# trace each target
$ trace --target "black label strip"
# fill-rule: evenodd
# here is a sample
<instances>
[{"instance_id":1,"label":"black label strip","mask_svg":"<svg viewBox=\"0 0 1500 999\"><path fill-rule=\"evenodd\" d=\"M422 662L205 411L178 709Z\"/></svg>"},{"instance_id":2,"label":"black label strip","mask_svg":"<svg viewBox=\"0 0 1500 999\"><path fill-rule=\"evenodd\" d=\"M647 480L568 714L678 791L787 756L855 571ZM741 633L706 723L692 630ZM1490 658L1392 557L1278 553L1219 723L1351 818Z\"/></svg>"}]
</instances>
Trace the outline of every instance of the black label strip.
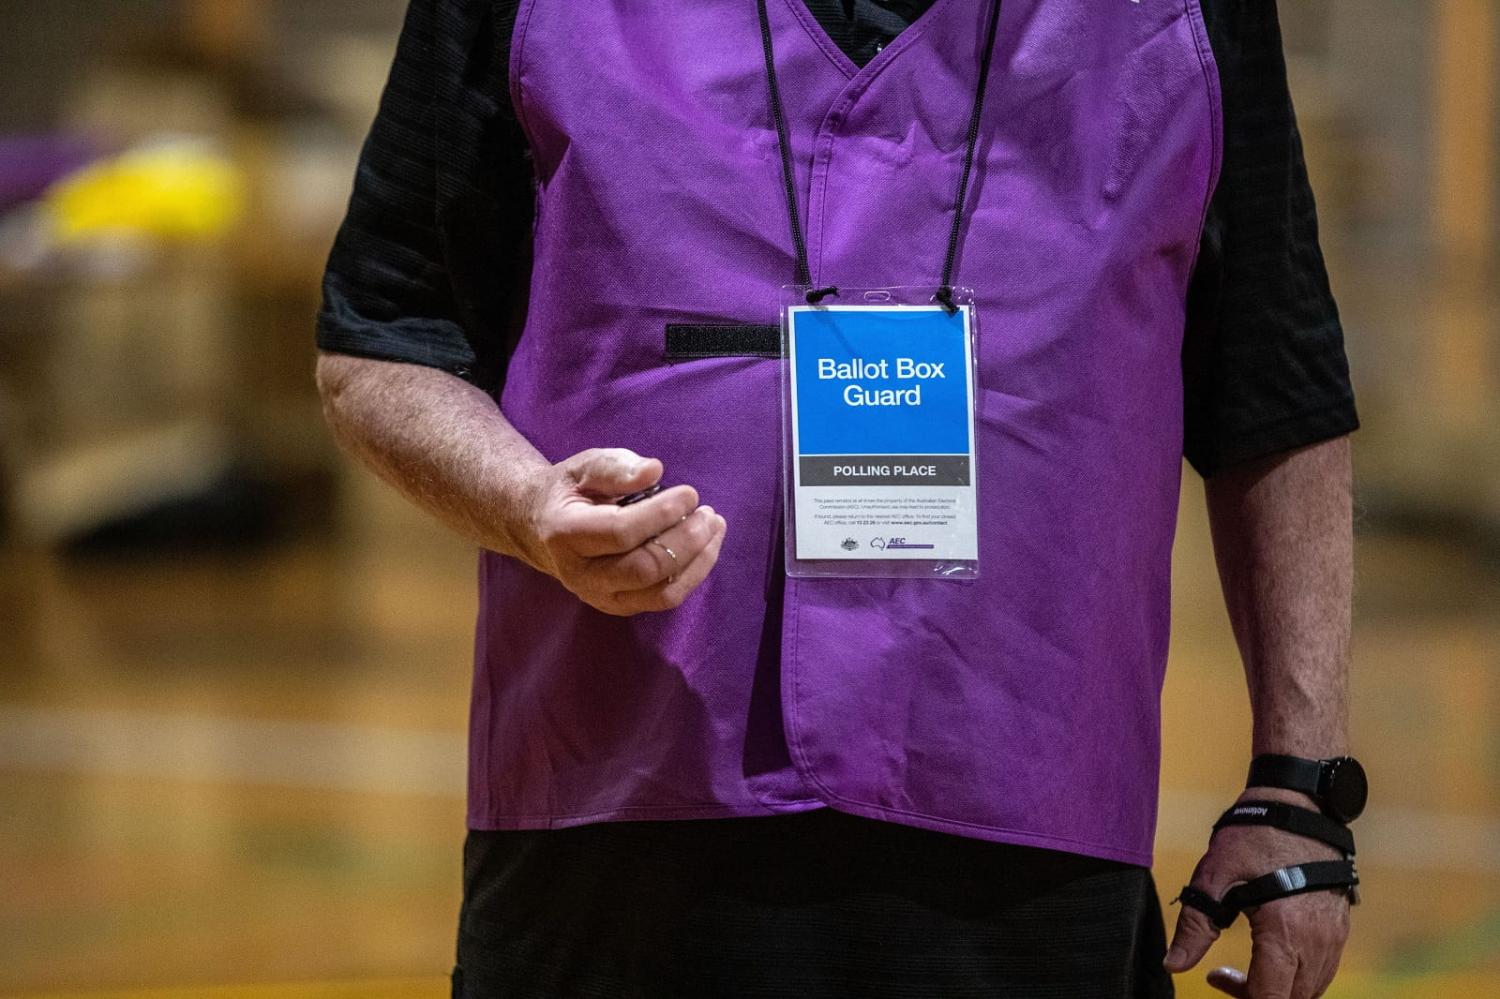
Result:
<instances>
[{"instance_id":1,"label":"black label strip","mask_svg":"<svg viewBox=\"0 0 1500 999\"><path fill-rule=\"evenodd\" d=\"M665 357L669 360L733 356L781 357L781 332L778 326L749 324L668 324L665 329Z\"/></svg>"}]
</instances>

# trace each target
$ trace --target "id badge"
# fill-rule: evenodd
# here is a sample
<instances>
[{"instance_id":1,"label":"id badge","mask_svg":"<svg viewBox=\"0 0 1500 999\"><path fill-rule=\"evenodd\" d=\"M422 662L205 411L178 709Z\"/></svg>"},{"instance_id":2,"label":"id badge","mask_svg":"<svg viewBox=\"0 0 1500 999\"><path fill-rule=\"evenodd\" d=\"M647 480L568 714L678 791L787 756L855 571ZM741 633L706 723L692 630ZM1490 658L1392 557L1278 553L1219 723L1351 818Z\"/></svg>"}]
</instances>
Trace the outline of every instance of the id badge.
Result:
<instances>
[{"instance_id":1,"label":"id badge","mask_svg":"<svg viewBox=\"0 0 1500 999\"><path fill-rule=\"evenodd\" d=\"M977 474L974 419L975 316L971 292L957 290L952 311L934 301L929 288L844 289L826 303L807 305L803 288L793 288L782 311L786 567L790 576L974 578L978 573Z\"/></svg>"}]
</instances>

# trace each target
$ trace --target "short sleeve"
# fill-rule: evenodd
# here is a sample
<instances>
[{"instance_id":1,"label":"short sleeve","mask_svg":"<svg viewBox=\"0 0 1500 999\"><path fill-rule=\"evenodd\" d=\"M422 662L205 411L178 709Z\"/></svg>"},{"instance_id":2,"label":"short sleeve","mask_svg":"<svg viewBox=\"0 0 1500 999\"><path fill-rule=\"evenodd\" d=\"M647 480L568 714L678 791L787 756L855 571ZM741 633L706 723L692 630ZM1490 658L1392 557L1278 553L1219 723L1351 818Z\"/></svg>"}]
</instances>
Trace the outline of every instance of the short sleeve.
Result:
<instances>
[{"instance_id":1,"label":"short sleeve","mask_svg":"<svg viewBox=\"0 0 1500 999\"><path fill-rule=\"evenodd\" d=\"M349 204L326 266L316 336L319 349L437 367L475 382L495 384L507 343L506 318L514 312L515 282L506 279L507 262L528 262L532 195L530 157L510 111L505 66L509 36L499 29L512 27L515 2L492 4L485 0L411 0L375 120L362 147ZM480 275L479 266L496 269Z\"/></svg>"},{"instance_id":2,"label":"short sleeve","mask_svg":"<svg viewBox=\"0 0 1500 999\"><path fill-rule=\"evenodd\" d=\"M1197 265L1190 285L1183 357L1186 459L1206 477L1235 464L1350 433L1359 427L1341 325L1320 246L1316 210L1289 88L1275 0L1205 0L1203 6L1222 83L1225 137L1223 170L1208 212Z\"/></svg>"}]
</instances>

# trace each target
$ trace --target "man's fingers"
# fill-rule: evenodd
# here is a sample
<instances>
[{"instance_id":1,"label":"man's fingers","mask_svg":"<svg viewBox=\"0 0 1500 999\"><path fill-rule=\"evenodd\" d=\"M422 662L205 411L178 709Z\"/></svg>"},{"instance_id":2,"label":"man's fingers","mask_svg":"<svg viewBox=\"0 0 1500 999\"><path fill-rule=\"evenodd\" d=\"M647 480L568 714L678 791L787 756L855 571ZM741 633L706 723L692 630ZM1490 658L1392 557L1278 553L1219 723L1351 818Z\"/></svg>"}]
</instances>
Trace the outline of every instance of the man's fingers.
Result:
<instances>
[{"instance_id":1,"label":"man's fingers","mask_svg":"<svg viewBox=\"0 0 1500 999\"><path fill-rule=\"evenodd\" d=\"M1202 911L1184 904L1180 909L1175 932L1163 966L1172 974L1179 974L1190 970L1200 962L1219 935L1219 931Z\"/></svg>"},{"instance_id":2,"label":"man's fingers","mask_svg":"<svg viewBox=\"0 0 1500 999\"><path fill-rule=\"evenodd\" d=\"M660 583L653 587L616 594L613 601L618 613L629 614L675 609L703 581L716 563L726 531L723 518L719 517L709 541L702 551L678 574L675 580Z\"/></svg>"},{"instance_id":3,"label":"man's fingers","mask_svg":"<svg viewBox=\"0 0 1500 999\"><path fill-rule=\"evenodd\" d=\"M1331 980L1347 933L1348 901L1332 892L1319 892L1273 901L1248 912L1252 933L1252 955L1249 978L1251 999L1313 999L1324 991Z\"/></svg>"},{"instance_id":4,"label":"man's fingers","mask_svg":"<svg viewBox=\"0 0 1500 999\"><path fill-rule=\"evenodd\" d=\"M1291 999L1298 968L1298 958L1289 938L1279 920L1271 929L1252 922L1252 953L1248 976L1248 999Z\"/></svg>"},{"instance_id":5,"label":"man's fingers","mask_svg":"<svg viewBox=\"0 0 1500 999\"><path fill-rule=\"evenodd\" d=\"M1299 955L1290 995L1294 999L1312 999L1319 994L1318 987L1325 962L1322 954L1304 954Z\"/></svg>"},{"instance_id":6,"label":"man's fingers","mask_svg":"<svg viewBox=\"0 0 1500 999\"><path fill-rule=\"evenodd\" d=\"M1208 973L1207 980L1212 987L1236 999L1249 999L1247 976L1240 970L1227 966L1214 969Z\"/></svg>"},{"instance_id":7,"label":"man's fingers","mask_svg":"<svg viewBox=\"0 0 1500 999\"><path fill-rule=\"evenodd\" d=\"M1299 969L1296 995L1305 995L1311 999L1316 999L1324 994L1330 986L1337 972L1348 930L1348 912L1346 902L1343 909L1324 916L1315 933L1311 935L1312 946L1300 948L1301 958L1311 966ZM1308 979L1305 992L1301 991L1304 971Z\"/></svg>"},{"instance_id":8,"label":"man's fingers","mask_svg":"<svg viewBox=\"0 0 1500 999\"><path fill-rule=\"evenodd\" d=\"M703 550L724 521L710 506L699 507L682 520L623 555L609 556L590 560L585 570L594 577L599 588L617 592L642 589L653 586L681 573Z\"/></svg>"},{"instance_id":9,"label":"man's fingers","mask_svg":"<svg viewBox=\"0 0 1500 999\"><path fill-rule=\"evenodd\" d=\"M584 451L565 460L561 465L582 493L601 498L613 498L626 495L649 487L661 478L663 468L660 460L643 457L626 448L597 448Z\"/></svg>"},{"instance_id":10,"label":"man's fingers","mask_svg":"<svg viewBox=\"0 0 1500 999\"><path fill-rule=\"evenodd\" d=\"M610 503L591 503L579 500L565 510L557 528L569 550L582 557L589 558L627 553L679 523L698 506L698 493L690 486L679 484L648 499L626 507L620 507Z\"/></svg>"},{"instance_id":11,"label":"man's fingers","mask_svg":"<svg viewBox=\"0 0 1500 999\"><path fill-rule=\"evenodd\" d=\"M1332 969L1321 963L1314 967L1308 964L1299 964L1289 994L1296 999L1316 999L1324 994L1333 977ZM1248 976L1237 969L1222 966L1210 972L1207 979L1212 987L1236 999L1260 999L1261 995L1280 995L1284 993L1271 993L1254 992L1250 990Z\"/></svg>"},{"instance_id":12,"label":"man's fingers","mask_svg":"<svg viewBox=\"0 0 1500 999\"><path fill-rule=\"evenodd\" d=\"M1313 993L1315 999L1324 995L1330 987L1337 973L1341 961L1342 949L1340 946L1329 954L1321 970L1316 987Z\"/></svg>"}]
</instances>

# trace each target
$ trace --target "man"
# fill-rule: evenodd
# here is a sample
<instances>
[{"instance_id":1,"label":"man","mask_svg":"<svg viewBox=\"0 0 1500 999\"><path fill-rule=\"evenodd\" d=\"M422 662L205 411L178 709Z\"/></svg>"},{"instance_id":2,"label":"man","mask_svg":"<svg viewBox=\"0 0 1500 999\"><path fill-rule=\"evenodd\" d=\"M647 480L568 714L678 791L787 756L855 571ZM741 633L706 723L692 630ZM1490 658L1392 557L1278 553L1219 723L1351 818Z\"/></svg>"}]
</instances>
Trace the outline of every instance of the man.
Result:
<instances>
[{"instance_id":1,"label":"man","mask_svg":"<svg viewBox=\"0 0 1500 999\"><path fill-rule=\"evenodd\" d=\"M468 826L455 996L1165 996L1241 909L1255 932L1250 971L1210 975L1228 994L1304 998L1322 994L1339 963L1354 878L1347 824L1364 803L1357 765L1342 757L1351 574L1349 434L1357 425L1336 311L1324 272L1271 0L1113 2L897 0L562 4L556 0L414 0L325 282L318 375L329 419L344 447L482 550ZM810 305L846 304L850 289L916 285L978 325L972 416L979 495L975 578L807 578L786 572L777 319L788 284ZM1252 695L1255 770L1193 876L1169 952L1149 868L1157 786L1159 694L1166 651L1170 552L1183 454L1206 478L1217 556Z\"/></svg>"}]
</instances>

